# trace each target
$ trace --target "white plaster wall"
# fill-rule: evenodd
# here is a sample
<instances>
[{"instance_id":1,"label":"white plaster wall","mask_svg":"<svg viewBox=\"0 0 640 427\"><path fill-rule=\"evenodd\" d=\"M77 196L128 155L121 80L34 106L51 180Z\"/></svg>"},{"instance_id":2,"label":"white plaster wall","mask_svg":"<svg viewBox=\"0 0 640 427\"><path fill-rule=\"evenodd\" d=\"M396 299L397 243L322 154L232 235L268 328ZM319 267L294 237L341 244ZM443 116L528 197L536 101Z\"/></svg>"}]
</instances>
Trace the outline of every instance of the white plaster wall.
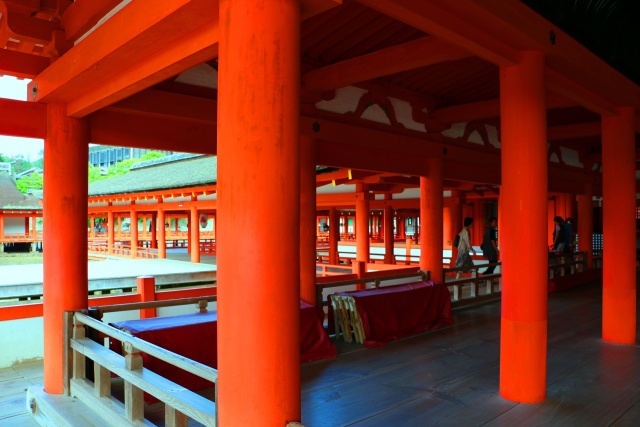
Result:
<instances>
[{"instance_id":1,"label":"white plaster wall","mask_svg":"<svg viewBox=\"0 0 640 427\"><path fill-rule=\"evenodd\" d=\"M37 359L42 359L44 356L44 338L43 317L4 321L0 322L0 368L8 367L14 364Z\"/></svg>"},{"instance_id":2,"label":"white plaster wall","mask_svg":"<svg viewBox=\"0 0 640 427\"><path fill-rule=\"evenodd\" d=\"M24 217L5 217L4 222L4 231L6 234L17 233L25 233L25 221Z\"/></svg>"}]
</instances>

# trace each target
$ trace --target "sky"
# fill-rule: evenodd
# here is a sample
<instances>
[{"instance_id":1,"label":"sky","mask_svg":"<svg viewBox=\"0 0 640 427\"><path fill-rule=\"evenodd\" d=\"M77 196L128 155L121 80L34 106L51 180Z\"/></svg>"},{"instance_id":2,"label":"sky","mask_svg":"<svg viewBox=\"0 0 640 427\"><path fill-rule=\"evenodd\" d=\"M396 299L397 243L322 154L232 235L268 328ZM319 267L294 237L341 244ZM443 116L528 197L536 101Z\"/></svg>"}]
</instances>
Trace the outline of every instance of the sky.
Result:
<instances>
[{"instance_id":1,"label":"sky","mask_svg":"<svg viewBox=\"0 0 640 427\"><path fill-rule=\"evenodd\" d=\"M34 161L41 157L37 154L43 149L44 141L37 139L23 138L4 136L0 136L0 153L9 156L13 156L21 154L27 159ZM16 78L8 76L0 76L0 97L18 100L27 100L27 85L31 80L20 80Z\"/></svg>"}]
</instances>

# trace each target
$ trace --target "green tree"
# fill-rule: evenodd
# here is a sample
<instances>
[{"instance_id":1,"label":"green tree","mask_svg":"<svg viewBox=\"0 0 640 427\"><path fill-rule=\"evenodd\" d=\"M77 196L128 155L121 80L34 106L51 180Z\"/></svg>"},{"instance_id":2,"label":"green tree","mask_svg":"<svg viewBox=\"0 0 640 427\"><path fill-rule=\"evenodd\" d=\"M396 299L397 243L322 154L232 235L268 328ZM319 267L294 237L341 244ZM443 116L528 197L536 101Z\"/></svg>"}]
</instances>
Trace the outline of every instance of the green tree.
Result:
<instances>
[{"instance_id":1,"label":"green tree","mask_svg":"<svg viewBox=\"0 0 640 427\"><path fill-rule=\"evenodd\" d=\"M39 173L35 172L31 174L20 179L16 182L16 186L19 191L26 194L28 190L39 190L43 189L43 175Z\"/></svg>"},{"instance_id":2,"label":"green tree","mask_svg":"<svg viewBox=\"0 0 640 427\"><path fill-rule=\"evenodd\" d=\"M89 183L101 180L106 178L106 177L102 175L100 167L96 167L92 166L89 162L88 167L88 181Z\"/></svg>"},{"instance_id":3,"label":"green tree","mask_svg":"<svg viewBox=\"0 0 640 427\"><path fill-rule=\"evenodd\" d=\"M32 168L32 163L27 160L20 158L18 159L17 159L13 165L13 172L17 174L28 170Z\"/></svg>"}]
</instances>

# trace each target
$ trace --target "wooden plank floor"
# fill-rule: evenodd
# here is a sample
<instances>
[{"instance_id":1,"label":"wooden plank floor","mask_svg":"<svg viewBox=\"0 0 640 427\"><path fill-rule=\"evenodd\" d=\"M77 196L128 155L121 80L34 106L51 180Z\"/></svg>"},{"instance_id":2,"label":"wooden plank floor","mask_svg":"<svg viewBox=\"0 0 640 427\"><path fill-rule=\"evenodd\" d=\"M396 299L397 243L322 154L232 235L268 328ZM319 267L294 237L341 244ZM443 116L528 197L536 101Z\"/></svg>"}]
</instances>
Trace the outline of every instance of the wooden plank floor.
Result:
<instances>
[{"instance_id":1,"label":"wooden plank floor","mask_svg":"<svg viewBox=\"0 0 640 427\"><path fill-rule=\"evenodd\" d=\"M494 303L455 312L456 323L450 327L392 343L376 349L360 349L341 355L337 360L319 362L303 366L302 422L311 427L334 426L610 426L640 426L640 346L617 346L601 341L601 286L591 285L576 289L550 295L547 374L547 399L541 404L518 404L499 397L499 353L500 303Z\"/></svg>"},{"instance_id":2,"label":"wooden plank floor","mask_svg":"<svg viewBox=\"0 0 640 427\"><path fill-rule=\"evenodd\" d=\"M640 425L640 346L618 346L601 341L601 288L595 284L550 295L547 379L547 398L543 403L530 405L511 402L499 397L499 302L455 312L456 322L453 326L389 344L376 349L363 349L360 345L339 343L341 354L337 359L302 365L302 422L309 427L364 426L605 426L623 427ZM25 390L28 385L42 382L42 363L33 363L0 370L0 426L36 426L25 410ZM155 422L163 423L158 408L148 408Z\"/></svg>"}]
</instances>

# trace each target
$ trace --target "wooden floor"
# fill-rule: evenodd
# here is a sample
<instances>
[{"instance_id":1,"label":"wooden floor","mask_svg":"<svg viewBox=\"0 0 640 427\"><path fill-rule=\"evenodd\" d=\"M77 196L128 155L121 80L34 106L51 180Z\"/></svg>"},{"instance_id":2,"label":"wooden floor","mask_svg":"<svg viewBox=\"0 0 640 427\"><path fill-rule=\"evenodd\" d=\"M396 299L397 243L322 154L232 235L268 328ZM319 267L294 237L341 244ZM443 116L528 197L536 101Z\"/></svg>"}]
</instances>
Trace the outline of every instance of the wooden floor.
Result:
<instances>
[{"instance_id":1,"label":"wooden floor","mask_svg":"<svg viewBox=\"0 0 640 427\"><path fill-rule=\"evenodd\" d=\"M302 422L311 427L332 426L556 426L640 426L640 347L612 345L601 341L601 286L589 285L577 289L550 295L547 378L547 399L541 404L517 404L499 397L499 351L500 303L494 303L455 312L456 321L453 326L374 349L363 349L343 354L337 360L320 362L303 366Z\"/></svg>"},{"instance_id":2,"label":"wooden floor","mask_svg":"<svg viewBox=\"0 0 640 427\"><path fill-rule=\"evenodd\" d=\"M456 323L450 327L392 343L376 349L366 349L354 344L339 344L341 353L338 359L307 364L302 366L302 422L309 427L336 426L578 426L640 426L640 345L621 346L604 343L600 338L601 288L595 284L549 296L549 331L547 375L547 399L541 404L516 404L499 397L499 302L456 312ZM42 381L42 363L34 363L0 370L0 427L36 426L25 410L25 390L28 385Z\"/></svg>"}]
</instances>

